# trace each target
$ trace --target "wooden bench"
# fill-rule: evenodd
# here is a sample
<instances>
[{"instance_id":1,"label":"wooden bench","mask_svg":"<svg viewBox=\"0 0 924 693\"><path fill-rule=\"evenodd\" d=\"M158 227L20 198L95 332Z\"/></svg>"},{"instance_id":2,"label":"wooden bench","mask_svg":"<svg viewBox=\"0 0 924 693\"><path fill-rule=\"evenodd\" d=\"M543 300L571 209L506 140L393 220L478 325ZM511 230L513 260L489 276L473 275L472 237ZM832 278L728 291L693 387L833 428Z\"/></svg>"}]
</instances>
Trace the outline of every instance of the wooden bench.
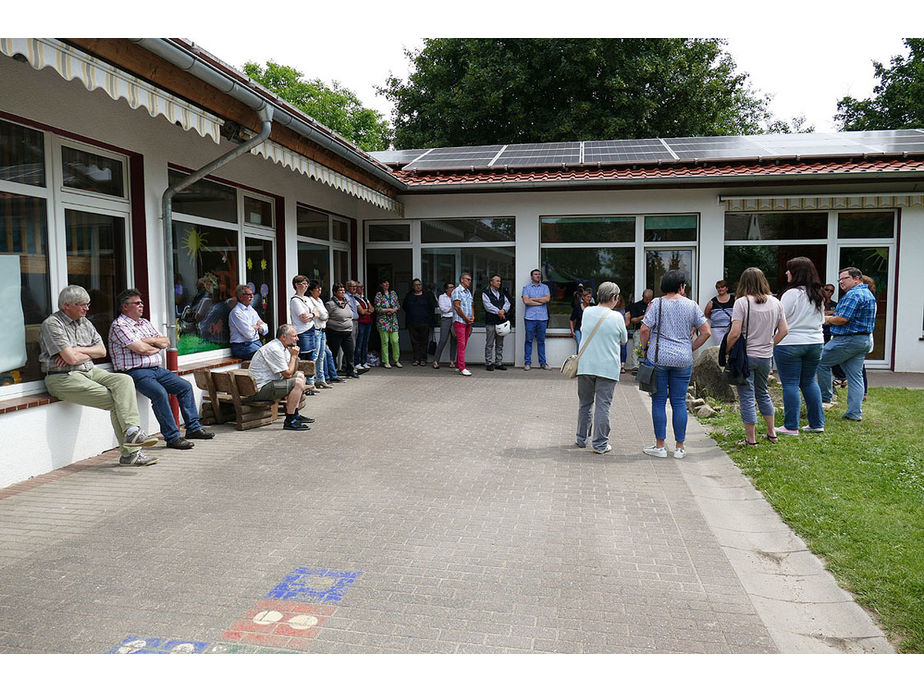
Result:
<instances>
[{"instance_id":1,"label":"wooden bench","mask_svg":"<svg viewBox=\"0 0 924 693\"><path fill-rule=\"evenodd\" d=\"M279 406L284 406L284 400L274 401L255 401L248 399L258 392L255 380L247 369L249 361L241 363L242 368L223 371L214 371L204 368L195 370L194 375L197 386L204 391L200 415L200 420L203 425L214 425L233 421L237 430L246 430L270 424L278 419ZM299 369L308 376L314 375L314 363L309 361L299 361ZM304 394L299 407L304 407L306 400Z\"/></svg>"}]
</instances>

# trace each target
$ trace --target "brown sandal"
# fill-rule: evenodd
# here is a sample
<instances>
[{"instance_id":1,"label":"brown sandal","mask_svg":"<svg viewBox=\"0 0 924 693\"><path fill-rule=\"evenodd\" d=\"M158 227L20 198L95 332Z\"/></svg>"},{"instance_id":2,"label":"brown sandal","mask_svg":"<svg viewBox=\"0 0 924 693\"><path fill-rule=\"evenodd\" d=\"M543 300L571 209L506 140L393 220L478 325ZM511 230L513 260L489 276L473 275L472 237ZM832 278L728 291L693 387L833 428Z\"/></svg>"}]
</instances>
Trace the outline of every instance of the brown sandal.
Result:
<instances>
[{"instance_id":1,"label":"brown sandal","mask_svg":"<svg viewBox=\"0 0 924 693\"><path fill-rule=\"evenodd\" d=\"M757 446L758 442L757 441L753 442L750 442L745 439L744 439L737 441L736 445L740 447L751 446Z\"/></svg>"}]
</instances>

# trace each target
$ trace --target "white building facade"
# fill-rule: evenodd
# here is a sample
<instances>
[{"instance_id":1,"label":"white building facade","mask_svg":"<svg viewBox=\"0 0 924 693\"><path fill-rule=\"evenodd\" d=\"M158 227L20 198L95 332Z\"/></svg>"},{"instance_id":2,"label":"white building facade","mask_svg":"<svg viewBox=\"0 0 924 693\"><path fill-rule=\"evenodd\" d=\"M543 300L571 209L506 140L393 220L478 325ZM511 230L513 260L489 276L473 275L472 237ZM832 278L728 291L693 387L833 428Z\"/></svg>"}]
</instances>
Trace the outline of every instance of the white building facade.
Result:
<instances>
[{"instance_id":1,"label":"white building facade","mask_svg":"<svg viewBox=\"0 0 924 693\"><path fill-rule=\"evenodd\" d=\"M289 109L224 64L184 42L168 40L139 45L123 40L0 39L0 284L2 288L0 370L0 489L115 447L107 412L51 400L45 392L37 360L38 325L55 309L59 289L75 282L91 292L91 317L104 339L115 313L115 295L129 285L141 289L153 324L165 332L176 325L179 372L229 361L225 316L235 285L250 282L259 296L254 305L273 327L286 322L292 275L305 274L329 285L352 278L364 280L370 297L383 277L403 296L417 276L436 292L463 272L473 273L476 292L496 272L516 302L517 325L505 344L505 361L523 363L522 290L532 268L540 268L553 293L548 343L549 363L559 365L574 350L567 323L574 287L614 279L628 299L657 286L664 271L676 267L690 272L692 297L705 306L718 279L734 280L746 266L761 266L778 291L781 267L796 254L812 257L824 281L835 283L839 267L856 265L875 278L880 312L869 366L899 371L924 372L923 293L913 283L924 255L924 156L886 157L854 166L838 159L818 168L757 163L735 167L691 167L674 176L643 170L557 171L525 180L521 173L409 174L385 165ZM277 110L268 139L173 197L169 259L164 234L163 196L167 188L256 135L256 110L246 101L256 94ZM466 357L472 364L483 361L484 330L477 324ZM143 425L152 432L159 428L146 398L139 397Z\"/></svg>"}]
</instances>

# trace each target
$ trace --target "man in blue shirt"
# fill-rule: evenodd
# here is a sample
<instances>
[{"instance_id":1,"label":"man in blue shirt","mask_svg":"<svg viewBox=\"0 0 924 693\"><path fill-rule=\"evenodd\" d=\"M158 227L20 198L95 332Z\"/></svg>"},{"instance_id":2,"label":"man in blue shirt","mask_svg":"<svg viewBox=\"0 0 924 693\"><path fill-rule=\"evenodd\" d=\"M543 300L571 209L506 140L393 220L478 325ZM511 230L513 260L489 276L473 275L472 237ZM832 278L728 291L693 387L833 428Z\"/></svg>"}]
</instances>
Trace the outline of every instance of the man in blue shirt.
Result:
<instances>
[{"instance_id":1,"label":"man in blue shirt","mask_svg":"<svg viewBox=\"0 0 924 693\"><path fill-rule=\"evenodd\" d=\"M540 269L534 269L531 273L531 283L524 286L521 296L524 304L525 341L524 370L530 370L531 366L532 344L534 339L536 340L539 360L541 368L548 370L550 368L546 361L545 346L545 335L549 317L548 304L551 298L549 287L540 281L542 276Z\"/></svg>"},{"instance_id":2,"label":"man in blue shirt","mask_svg":"<svg viewBox=\"0 0 924 693\"><path fill-rule=\"evenodd\" d=\"M848 406L843 418L858 421L862 420L862 404L864 393L862 371L865 357L870 347L870 339L875 326L876 300L862 279L862 272L854 267L848 267L839 271L838 282L843 294L833 314L825 317L825 324L830 326L831 339L825 345L817 371L817 377L822 393L823 403L830 403L833 397L832 384L832 367L839 364L846 374L848 382Z\"/></svg>"},{"instance_id":3,"label":"man in blue shirt","mask_svg":"<svg viewBox=\"0 0 924 693\"><path fill-rule=\"evenodd\" d=\"M235 290L237 304L231 311L229 316L230 334L230 348L232 357L247 360L251 358L253 354L261 348L262 344L260 337L268 333L269 328L252 306L255 290L248 285L239 285Z\"/></svg>"}]
</instances>

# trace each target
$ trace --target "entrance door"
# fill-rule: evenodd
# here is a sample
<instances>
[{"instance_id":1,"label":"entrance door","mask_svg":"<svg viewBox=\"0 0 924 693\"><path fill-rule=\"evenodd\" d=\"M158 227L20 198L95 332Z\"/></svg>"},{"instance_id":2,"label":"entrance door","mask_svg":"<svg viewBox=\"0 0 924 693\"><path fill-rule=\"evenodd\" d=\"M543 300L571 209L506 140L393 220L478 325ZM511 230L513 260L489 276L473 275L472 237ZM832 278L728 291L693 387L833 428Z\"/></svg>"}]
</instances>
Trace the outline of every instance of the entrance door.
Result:
<instances>
[{"instance_id":1,"label":"entrance door","mask_svg":"<svg viewBox=\"0 0 924 693\"><path fill-rule=\"evenodd\" d=\"M390 291L395 291L401 301L410 290L413 269L412 264L412 248L368 248L366 254L366 295L372 302L379 289L379 281L386 279L390 282ZM402 350L410 348L409 339L405 333L404 315L403 311L399 311L399 343ZM369 350L381 353L381 344L377 329L373 328L369 344Z\"/></svg>"},{"instance_id":2,"label":"entrance door","mask_svg":"<svg viewBox=\"0 0 924 693\"><path fill-rule=\"evenodd\" d=\"M869 362L877 362L887 366L891 364L891 327L892 323L891 306L891 277L894 270L893 263L893 254L890 246L877 246L847 247L841 246L839 268L856 267L872 279L876 286L875 294L877 305L877 313L873 335L874 343L873 351L866 356Z\"/></svg>"}]
</instances>

